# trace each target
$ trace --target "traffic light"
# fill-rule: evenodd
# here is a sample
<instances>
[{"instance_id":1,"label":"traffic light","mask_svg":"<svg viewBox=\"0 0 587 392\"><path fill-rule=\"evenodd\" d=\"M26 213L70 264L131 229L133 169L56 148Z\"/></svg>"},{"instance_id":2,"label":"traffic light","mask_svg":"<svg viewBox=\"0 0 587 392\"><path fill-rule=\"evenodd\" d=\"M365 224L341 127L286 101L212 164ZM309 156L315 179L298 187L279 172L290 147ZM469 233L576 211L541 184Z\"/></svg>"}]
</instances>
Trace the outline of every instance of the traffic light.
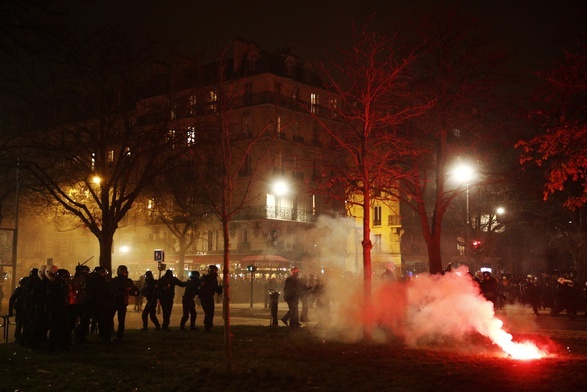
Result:
<instances>
[{"instance_id":1,"label":"traffic light","mask_svg":"<svg viewBox=\"0 0 587 392\"><path fill-rule=\"evenodd\" d=\"M276 229L274 228L273 228L270 233L270 239L271 245L275 246L277 245L278 233Z\"/></svg>"},{"instance_id":2,"label":"traffic light","mask_svg":"<svg viewBox=\"0 0 587 392\"><path fill-rule=\"evenodd\" d=\"M247 271L251 272L255 272L257 269L258 268L254 265L249 265L245 268L247 268Z\"/></svg>"},{"instance_id":3,"label":"traffic light","mask_svg":"<svg viewBox=\"0 0 587 392\"><path fill-rule=\"evenodd\" d=\"M480 251L482 247L482 242L479 240L473 240L471 244L473 252L473 253L477 255Z\"/></svg>"}]
</instances>

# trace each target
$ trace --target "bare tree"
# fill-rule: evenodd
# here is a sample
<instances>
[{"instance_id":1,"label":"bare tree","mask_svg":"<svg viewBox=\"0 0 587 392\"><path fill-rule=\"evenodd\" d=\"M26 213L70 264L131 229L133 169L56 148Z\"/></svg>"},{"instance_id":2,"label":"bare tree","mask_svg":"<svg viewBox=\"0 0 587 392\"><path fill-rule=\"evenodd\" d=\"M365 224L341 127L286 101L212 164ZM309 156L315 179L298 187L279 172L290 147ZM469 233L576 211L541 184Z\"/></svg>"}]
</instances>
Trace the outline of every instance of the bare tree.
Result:
<instances>
[{"instance_id":1,"label":"bare tree","mask_svg":"<svg viewBox=\"0 0 587 392\"><path fill-rule=\"evenodd\" d=\"M171 169L160 175L157 180L145 195L153 200L152 217L154 221L163 223L173 236L177 251L178 261L178 270L184 272L186 250L196 242L199 229L205 224L209 224L211 213L209 202L204 194L200 179L197 174L192 160L178 159Z\"/></svg>"},{"instance_id":2,"label":"bare tree","mask_svg":"<svg viewBox=\"0 0 587 392\"><path fill-rule=\"evenodd\" d=\"M141 192L151 180L169 154L162 154L165 150L165 109L154 110L147 101L137 101L136 95L144 66L149 64L150 48L139 41L126 37L119 30L107 28L82 40L64 43L61 51L57 52L50 65L54 69L51 80L53 96L39 96L39 101L54 111L45 111L45 127L24 137L21 142L22 164L35 179L39 200L58 206L64 213L75 217L79 225L92 232L99 241L101 266L111 270L113 237L119 223L128 212Z\"/></svg>"},{"instance_id":3,"label":"bare tree","mask_svg":"<svg viewBox=\"0 0 587 392\"><path fill-rule=\"evenodd\" d=\"M402 181L399 196L418 214L428 251L430 273L442 272L441 244L443 216L456 197L467 192L471 185L496 181L500 174L489 171L491 155L498 151L503 152L504 146L500 137L505 129L495 109L501 100L498 96L498 88L508 81L498 71L504 59L504 55L489 42L481 31L480 22L453 10L423 17L418 42L424 42L414 69L413 89L433 98L436 103L433 108L411 122L411 138L418 153L403 162L415 175L407 181ZM454 167L458 162L465 162L476 167L478 172L476 179L458 183L455 178ZM486 172L483 179L480 171ZM467 218L467 226L472 223Z\"/></svg>"},{"instance_id":4,"label":"bare tree","mask_svg":"<svg viewBox=\"0 0 587 392\"><path fill-rule=\"evenodd\" d=\"M334 146L344 164L332 169L337 173L335 182L343 188L346 201L360 205L363 211L362 240L362 252L364 275L364 307L367 312L371 302L372 281L370 221L371 200L389 198L388 190L406 173L398 163L402 157L414 153L412 145L399 126L407 120L422 113L433 105L433 101L415 95L409 92L410 71L415 59L413 52L401 53L393 39L384 37L365 29L356 31L350 48L341 50L343 61L334 64L333 68L322 67L331 95L332 109L338 119L344 123L343 130L332 126L315 116L334 141ZM371 325L364 324L364 338L371 339Z\"/></svg>"},{"instance_id":5,"label":"bare tree","mask_svg":"<svg viewBox=\"0 0 587 392\"><path fill-rule=\"evenodd\" d=\"M232 73L227 67L226 57L229 45L220 57L217 83L212 86L208 94L207 114L201 117L198 127L204 131L200 133L197 142L191 150L195 169L200 179L200 184L207 196L211 210L221 224L223 237L223 307L225 351L227 371L232 373L232 343L230 315L230 222L243 207L250 195L250 190L257 174L257 169L263 166L268 149L267 141L259 143L265 136L268 126L242 137L242 124L237 107L244 94L245 86L242 79L231 79L226 77Z\"/></svg>"}]
</instances>

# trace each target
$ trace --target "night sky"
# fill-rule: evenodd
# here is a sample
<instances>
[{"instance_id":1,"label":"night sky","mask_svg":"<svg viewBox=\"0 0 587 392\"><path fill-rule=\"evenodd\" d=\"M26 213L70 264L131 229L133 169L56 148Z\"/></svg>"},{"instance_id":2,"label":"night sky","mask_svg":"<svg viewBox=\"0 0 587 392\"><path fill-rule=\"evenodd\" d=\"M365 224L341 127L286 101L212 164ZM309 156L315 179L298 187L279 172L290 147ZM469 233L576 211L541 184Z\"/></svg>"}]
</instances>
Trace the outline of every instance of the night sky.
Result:
<instances>
[{"instance_id":1,"label":"night sky","mask_svg":"<svg viewBox=\"0 0 587 392\"><path fill-rule=\"evenodd\" d=\"M404 21L411 15L416 16L449 1L417 0L364 0L358 1L304 0L115 0L61 0L71 12L72 17L82 25L98 25L110 22L134 28L142 28L154 39L169 40L183 47L198 49L222 48L234 37L239 36L257 43L264 49L273 51L280 47L290 46L292 52L308 60L319 58L326 52L333 52L339 43L349 42L353 20L361 27L368 16L373 15L376 26L395 26L397 21ZM568 46L569 38L577 34L586 22L587 0L470 0L453 3L461 3L464 10L488 21L494 37L504 40L523 63L530 69L541 69L548 66L550 59L561 56L563 49Z\"/></svg>"}]
</instances>

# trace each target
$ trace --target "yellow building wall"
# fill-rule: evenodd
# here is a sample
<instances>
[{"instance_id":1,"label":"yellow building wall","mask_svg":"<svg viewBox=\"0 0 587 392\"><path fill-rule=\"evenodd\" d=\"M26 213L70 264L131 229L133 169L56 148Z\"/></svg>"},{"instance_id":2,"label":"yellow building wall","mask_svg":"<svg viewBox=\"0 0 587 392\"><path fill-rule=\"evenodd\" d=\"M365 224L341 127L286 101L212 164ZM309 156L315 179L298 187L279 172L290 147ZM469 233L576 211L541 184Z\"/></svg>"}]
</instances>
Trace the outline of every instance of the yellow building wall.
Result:
<instances>
[{"instance_id":1,"label":"yellow building wall","mask_svg":"<svg viewBox=\"0 0 587 392\"><path fill-rule=\"evenodd\" d=\"M399 271L401 267L401 253L400 248L401 226L399 206L399 202L395 201L383 201L376 200L371 207L370 213L371 217L370 221L371 239L373 246L371 253L372 268L374 275L380 275L385 269L384 265L388 262L393 262ZM347 206L347 212L350 218L354 220L356 229L355 232L350 234L348 244L347 243L349 257L347 261L347 266L350 271L362 272L363 267L362 250L361 242L363 237L362 229L363 209L358 203L349 203ZM378 207L381 212L381 219L376 223L374 211Z\"/></svg>"}]
</instances>

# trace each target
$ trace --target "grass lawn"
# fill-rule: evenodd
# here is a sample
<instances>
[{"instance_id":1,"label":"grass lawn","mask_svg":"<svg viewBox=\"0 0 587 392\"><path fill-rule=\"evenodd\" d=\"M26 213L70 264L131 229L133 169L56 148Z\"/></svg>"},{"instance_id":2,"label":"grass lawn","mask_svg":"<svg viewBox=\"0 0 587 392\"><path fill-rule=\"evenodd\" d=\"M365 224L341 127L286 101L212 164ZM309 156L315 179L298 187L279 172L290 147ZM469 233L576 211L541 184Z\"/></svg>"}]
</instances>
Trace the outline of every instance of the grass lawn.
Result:
<instances>
[{"instance_id":1,"label":"grass lawn","mask_svg":"<svg viewBox=\"0 0 587 392\"><path fill-rule=\"evenodd\" d=\"M210 334L202 331L171 332L128 330L124 341L107 345L100 344L92 336L86 345L72 347L68 352L49 354L43 351L34 352L13 343L0 344L0 391L278 391L521 391L585 390L587 385L587 335L562 335L553 338L537 335L530 337L535 341L549 346L554 355L540 360L523 362L505 358L498 349L481 338L472 339L466 343L445 342L428 349L408 348L399 343L345 343L319 338L308 328L297 329L250 326L233 326L233 374L227 374L222 326L217 326Z\"/></svg>"}]
</instances>

